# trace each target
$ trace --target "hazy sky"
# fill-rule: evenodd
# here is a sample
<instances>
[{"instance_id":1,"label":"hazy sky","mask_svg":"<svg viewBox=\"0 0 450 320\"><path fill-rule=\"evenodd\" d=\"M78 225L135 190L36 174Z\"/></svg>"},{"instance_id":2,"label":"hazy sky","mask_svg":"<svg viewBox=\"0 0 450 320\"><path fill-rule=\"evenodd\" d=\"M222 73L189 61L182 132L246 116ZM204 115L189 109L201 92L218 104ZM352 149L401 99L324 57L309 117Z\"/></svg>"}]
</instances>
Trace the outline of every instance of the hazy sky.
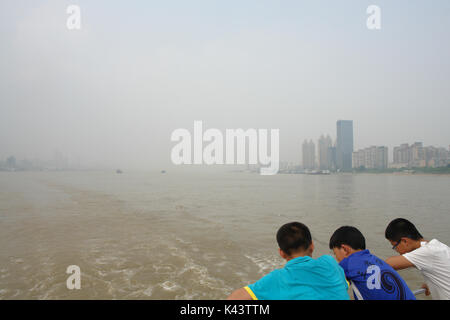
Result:
<instances>
[{"instance_id":1,"label":"hazy sky","mask_svg":"<svg viewBox=\"0 0 450 320\"><path fill-rule=\"evenodd\" d=\"M202 120L205 128L273 128L280 129L280 159L301 162L301 142L307 138L316 141L321 134L330 134L334 141L336 134L336 119L353 119L355 149L376 145L387 145L392 155L392 147L406 142L422 141L426 145L449 147L450 140L450 1L383 1L379 0L329 1L221 0L161 1L35 1L1 0L0 8L0 160L9 156L50 159L57 148L73 160L89 163L103 162L113 166L140 168L160 168L170 163L170 150L176 144L170 141L171 132L178 128L188 128L192 133L194 120ZM81 7L81 30L68 30L66 9L71 3ZM381 30L368 30L366 9L371 3L381 7Z\"/></svg>"}]
</instances>

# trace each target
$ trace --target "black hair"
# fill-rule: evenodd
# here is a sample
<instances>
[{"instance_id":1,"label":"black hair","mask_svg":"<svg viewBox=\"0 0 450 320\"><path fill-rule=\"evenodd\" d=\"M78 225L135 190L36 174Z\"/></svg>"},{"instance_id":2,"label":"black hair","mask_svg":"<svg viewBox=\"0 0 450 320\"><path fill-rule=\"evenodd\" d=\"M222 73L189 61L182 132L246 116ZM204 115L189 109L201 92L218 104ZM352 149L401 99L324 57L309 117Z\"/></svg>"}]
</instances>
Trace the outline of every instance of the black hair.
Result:
<instances>
[{"instance_id":1,"label":"black hair","mask_svg":"<svg viewBox=\"0 0 450 320\"><path fill-rule=\"evenodd\" d=\"M385 231L385 238L389 240L398 242L404 237L409 238L413 240L419 240L423 238L423 237L416 228L411 222L405 219L401 218L397 218L390 222Z\"/></svg>"},{"instance_id":2,"label":"black hair","mask_svg":"<svg viewBox=\"0 0 450 320\"><path fill-rule=\"evenodd\" d=\"M276 236L277 241L280 249L289 255L297 251L303 250L307 250L310 246L312 242L311 234L307 226L299 222L293 222L282 225L279 229Z\"/></svg>"},{"instance_id":3,"label":"black hair","mask_svg":"<svg viewBox=\"0 0 450 320\"><path fill-rule=\"evenodd\" d=\"M331 249L340 247L344 244L349 246L355 250L365 250L366 248L365 239L363 235L356 227L350 226L342 226L335 231L331 237L329 243L329 248Z\"/></svg>"}]
</instances>

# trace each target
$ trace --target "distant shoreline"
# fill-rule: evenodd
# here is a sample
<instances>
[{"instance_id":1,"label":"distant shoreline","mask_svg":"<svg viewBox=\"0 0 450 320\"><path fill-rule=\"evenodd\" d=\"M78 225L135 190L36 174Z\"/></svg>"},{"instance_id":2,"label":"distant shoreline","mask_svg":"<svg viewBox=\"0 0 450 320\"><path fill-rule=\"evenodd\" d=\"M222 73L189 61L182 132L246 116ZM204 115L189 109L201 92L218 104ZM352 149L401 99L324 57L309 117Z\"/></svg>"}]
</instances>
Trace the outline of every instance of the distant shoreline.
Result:
<instances>
[{"instance_id":1,"label":"distant shoreline","mask_svg":"<svg viewBox=\"0 0 450 320\"><path fill-rule=\"evenodd\" d=\"M450 165L446 167L431 168L425 167L427 168L421 168L399 169L384 169L386 170L368 169L357 169L352 172L356 173L385 174L390 174L413 175L450 175Z\"/></svg>"},{"instance_id":2,"label":"distant shoreline","mask_svg":"<svg viewBox=\"0 0 450 320\"><path fill-rule=\"evenodd\" d=\"M410 173L400 172L399 172L353 172L353 174L371 174L390 175L400 175L405 176L422 175L441 176L449 176L450 174L450 172L440 173L419 172Z\"/></svg>"}]
</instances>

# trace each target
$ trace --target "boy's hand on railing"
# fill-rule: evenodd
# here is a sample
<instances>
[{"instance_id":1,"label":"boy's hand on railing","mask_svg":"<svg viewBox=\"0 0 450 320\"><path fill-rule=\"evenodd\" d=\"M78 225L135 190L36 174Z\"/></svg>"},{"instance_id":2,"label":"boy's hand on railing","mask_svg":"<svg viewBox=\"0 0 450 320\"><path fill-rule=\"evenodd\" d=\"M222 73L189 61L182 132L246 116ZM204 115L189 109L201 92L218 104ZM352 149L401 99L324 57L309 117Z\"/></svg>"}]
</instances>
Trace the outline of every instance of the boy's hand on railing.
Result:
<instances>
[{"instance_id":1,"label":"boy's hand on railing","mask_svg":"<svg viewBox=\"0 0 450 320\"><path fill-rule=\"evenodd\" d=\"M428 287L427 284L423 283L425 284L422 284L421 288L425 289L425 295L428 296L430 295L430 292Z\"/></svg>"}]
</instances>

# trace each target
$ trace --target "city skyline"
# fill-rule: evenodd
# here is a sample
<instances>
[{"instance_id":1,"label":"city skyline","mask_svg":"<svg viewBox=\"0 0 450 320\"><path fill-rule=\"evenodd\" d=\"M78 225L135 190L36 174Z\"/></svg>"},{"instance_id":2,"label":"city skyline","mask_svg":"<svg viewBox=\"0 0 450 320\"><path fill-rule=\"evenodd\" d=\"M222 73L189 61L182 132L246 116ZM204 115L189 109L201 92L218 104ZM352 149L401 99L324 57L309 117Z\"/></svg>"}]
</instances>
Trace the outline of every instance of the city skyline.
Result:
<instances>
[{"instance_id":1,"label":"city skyline","mask_svg":"<svg viewBox=\"0 0 450 320\"><path fill-rule=\"evenodd\" d=\"M392 148L392 156L390 158L389 147L372 145L357 149L353 148L354 135L353 134L353 120L338 120L336 123L336 140L331 139L329 134L320 136L317 141L317 153L316 151L315 144L312 139L305 139L302 145L302 160L301 165L303 169L312 170L312 169L329 170L337 169L347 171L362 167L370 169L402 168L406 167L433 167L446 166L450 161L450 143L447 149L440 146L435 147L431 145L424 147L422 142L416 141L410 146L408 142ZM350 154L351 160L347 159L346 167L344 169L343 161L344 155L337 152L338 138L340 136L343 152ZM338 163L338 157L341 157L341 163Z\"/></svg>"},{"instance_id":2,"label":"city skyline","mask_svg":"<svg viewBox=\"0 0 450 320\"><path fill-rule=\"evenodd\" d=\"M20 1L1 1L0 6L0 68L0 158L51 158L55 149L83 163L103 163L113 167L151 168L156 169L170 165L171 131L189 126L196 120L202 120L206 128L274 128L280 130L280 159L301 162L299 145L305 138L314 137L314 141L324 133L335 133L335 119L353 119L355 132L354 149L374 145L396 146L406 142L422 141L426 144L445 146L449 145L450 91L450 43L450 22L446 14L450 9L450 2L437 0L430 6L422 1L379 1L383 28L371 31L366 27L368 1L329 2L325 4L308 1L288 1L281 4L271 1L226 2L126 3L102 1L80 3L81 30L70 30L66 27L68 1L44 0L31 4Z\"/></svg>"},{"instance_id":3,"label":"city skyline","mask_svg":"<svg viewBox=\"0 0 450 320\"><path fill-rule=\"evenodd\" d=\"M438 146L430 145L424 146L421 141L416 141L409 146L409 141L393 147L391 152L389 147L372 145L353 150L351 156L352 158L351 169L359 168L361 166L368 168L384 169L389 168L423 167L427 167L431 162L432 166L436 165L435 161L446 161L444 166L450 162L450 143L447 150L444 146ZM322 134L317 141L317 149L313 139L304 139L301 150L301 160L297 161L289 161L285 159L280 159L280 164L287 165L300 166L304 169L313 170L313 169L328 170L333 170L337 169L336 158L336 150L337 138L333 140L331 136ZM14 167L17 163L17 168L46 168L59 170L72 169L81 169L106 168L100 163L83 163L78 159L71 159L59 150L55 148L52 159L48 158L25 157L19 158L12 154L4 158L0 157L0 168ZM368 165L355 165L355 159L358 164L370 163ZM338 123L343 120L337 120L336 125L338 128ZM351 127L354 122L350 119ZM248 163L246 163L247 169L249 168ZM13 161L14 165L10 165ZM106 166L111 168L114 166Z\"/></svg>"}]
</instances>

